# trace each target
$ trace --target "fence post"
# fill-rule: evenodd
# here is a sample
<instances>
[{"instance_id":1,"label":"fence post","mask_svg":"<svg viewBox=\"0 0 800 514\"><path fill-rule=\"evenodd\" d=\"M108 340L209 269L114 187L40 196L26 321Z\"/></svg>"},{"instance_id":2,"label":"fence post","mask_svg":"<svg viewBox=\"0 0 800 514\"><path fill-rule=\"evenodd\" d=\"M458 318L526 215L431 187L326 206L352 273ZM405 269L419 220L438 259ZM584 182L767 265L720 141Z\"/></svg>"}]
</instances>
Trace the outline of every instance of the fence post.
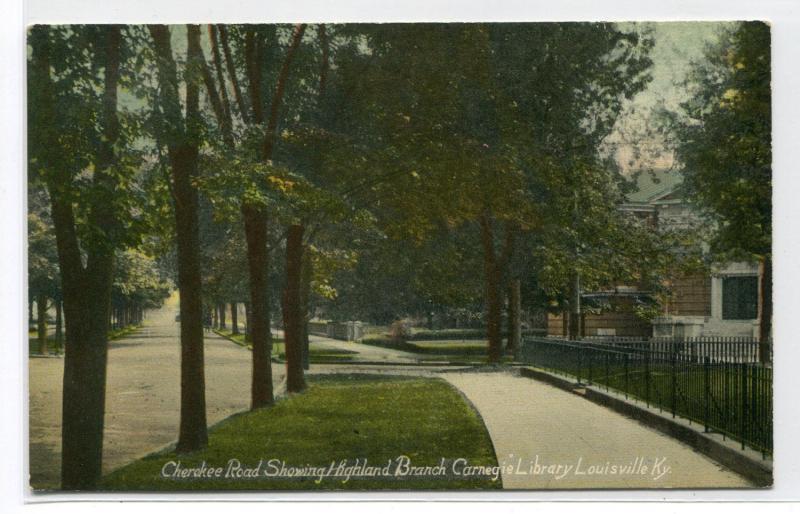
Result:
<instances>
[{"instance_id":1,"label":"fence post","mask_svg":"<svg viewBox=\"0 0 800 514\"><path fill-rule=\"evenodd\" d=\"M710 361L708 356L704 356L703 372L704 380L704 432L709 432L710 416L710 402L711 398L710 377Z\"/></svg>"},{"instance_id":2,"label":"fence post","mask_svg":"<svg viewBox=\"0 0 800 514\"><path fill-rule=\"evenodd\" d=\"M671 410L672 416L674 419L676 413L677 381L677 352L674 347L671 356Z\"/></svg>"},{"instance_id":3,"label":"fence post","mask_svg":"<svg viewBox=\"0 0 800 514\"><path fill-rule=\"evenodd\" d=\"M605 370L605 381L606 391L610 390L609 389L610 372L609 367L609 363L610 353L606 351L604 351L605 359L604 358Z\"/></svg>"},{"instance_id":4,"label":"fence post","mask_svg":"<svg viewBox=\"0 0 800 514\"><path fill-rule=\"evenodd\" d=\"M651 381L650 372L650 359L651 351L646 351L645 354L645 399L647 407L651 406L650 405L650 379Z\"/></svg>"},{"instance_id":5,"label":"fence post","mask_svg":"<svg viewBox=\"0 0 800 514\"><path fill-rule=\"evenodd\" d=\"M629 355L626 351L624 359L624 384L625 398L628 399L629 377Z\"/></svg>"},{"instance_id":6,"label":"fence post","mask_svg":"<svg viewBox=\"0 0 800 514\"><path fill-rule=\"evenodd\" d=\"M741 374L741 391L740 395L741 399L740 432L741 442L741 449L745 450L746 430L747 404L748 389L747 378L747 364L743 362L740 366Z\"/></svg>"}]
</instances>

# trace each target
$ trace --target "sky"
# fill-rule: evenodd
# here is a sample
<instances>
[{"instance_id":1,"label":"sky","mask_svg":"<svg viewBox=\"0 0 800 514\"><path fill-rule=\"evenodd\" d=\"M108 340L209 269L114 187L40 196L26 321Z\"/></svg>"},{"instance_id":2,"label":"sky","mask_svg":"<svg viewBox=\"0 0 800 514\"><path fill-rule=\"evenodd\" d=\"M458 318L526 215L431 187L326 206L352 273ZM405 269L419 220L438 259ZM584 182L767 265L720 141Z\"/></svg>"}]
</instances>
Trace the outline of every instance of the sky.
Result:
<instances>
[{"instance_id":1,"label":"sky","mask_svg":"<svg viewBox=\"0 0 800 514\"><path fill-rule=\"evenodd\" d=\"M616 160L625 172L629 172L644 168L670 167L673 163L671 154L664 151L663 141L647 132L654 124L652 110L662 103L666 108L675 109L689 97L686 88L681 85L690 69L691 62L703 59L704 48L718 40L720 32L731 26L732 22L659 22L627 24L631 27L652 27L655 44L651 52L653 64L651 70L652 80L647 87L629 102L625 114L618 121L615 132L608 138L608 143L616 149ZM637 147L641 157L637 159Z\"/></svg>"}]
</instances>

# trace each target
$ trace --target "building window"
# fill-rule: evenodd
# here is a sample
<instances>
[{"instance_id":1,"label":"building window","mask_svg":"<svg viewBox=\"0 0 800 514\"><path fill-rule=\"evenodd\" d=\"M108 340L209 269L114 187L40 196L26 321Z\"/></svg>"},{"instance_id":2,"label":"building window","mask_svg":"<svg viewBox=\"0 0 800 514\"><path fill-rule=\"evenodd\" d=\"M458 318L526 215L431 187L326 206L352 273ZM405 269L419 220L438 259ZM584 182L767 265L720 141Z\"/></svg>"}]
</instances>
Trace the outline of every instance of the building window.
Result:
<instances>
[{"instance_id":1,"label":"building window","mask_svg":"<svg viewBox=\"0 0 800 514\"><path fill-rule=\"evenodd\" d=\"M724 277L722 285L722 318L726 320L751 320L757 318L758 304L758 278L755 276L738 276L734 277Z\"/></svg>"}]
</instances>

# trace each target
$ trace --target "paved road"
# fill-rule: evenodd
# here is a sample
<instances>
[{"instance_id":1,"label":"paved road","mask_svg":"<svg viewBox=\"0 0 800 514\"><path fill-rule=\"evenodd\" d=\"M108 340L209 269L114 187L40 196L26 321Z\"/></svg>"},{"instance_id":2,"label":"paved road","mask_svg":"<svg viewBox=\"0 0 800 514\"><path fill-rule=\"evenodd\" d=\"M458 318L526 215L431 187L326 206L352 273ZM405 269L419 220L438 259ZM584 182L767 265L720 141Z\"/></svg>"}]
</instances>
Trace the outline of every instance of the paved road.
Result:
<instances>
[{"instance_id":1,"label":"paved road","mask_svg":"<svg viewBox=\"0 0 800 514\"><path fill-rule=\"evenodd\" d=\"M581 398L542 383L508 373L458 370L435 367L399 366L371 366L365 365L312 365L311 373L350 373L407 374L443 377L460 390L476 407L486 423L500 464L514 469L503 468L504 487L508 489L671 487L748 487L750 483L683 444L641 424ZM178 428L179 396L179 328L173 317L178 305L173 298L162 310L151 313L145 327L135 334L112 343L109 358L104 464L105 472L174 442ZM31 483L38 487L57 487L60 462L60 437L62 358L29 359ZM249 407L251 353L214 334L206 334L206 363L208 419L210 425ZM359 360L407 363L405 352L314 337L313 345L360 351ZM284 379L283 365L273 365L276 385ZM670 469L656 481L651 471L655 464L659 472ZM611 468L631 465L629 471L613 473ZM649 469L643 474L633 474L633 470L641 471L645 464Z\"/></svg>"},{"instance_id":2,"label":"paved road","mask_svg":"<svg viewBox=\"0 0 800 514\"><path fill-rule=\"evenodd\" d=\"M178 306L177 297L172 297L161 310L150 312L143 328L130 336L111 343L109 351L103 469L107 472L123 464L146 455L176 441L179 421L179 368L180 364L179 325L174 319ZM31 485L38 487L58 487L60 470L60 431L63 358L34 358L29 360L30 410L29 421ZM207 333L205 346L207 414L209 424L213 424L235 413L249 408L252 353L212 333ZM275 385L281 384L285 374L283 365L273 365Z\"/></svg>"},{"instance_id":3,"label":"paved road","mask_svg":"<svg viewBox=\"0 0 800 514\"><path fill-rule=\"evenodd\" d=\"M752 487L749 482L681 443L641 424L577 396L534 380L503 372L485 373L441 373L442 377L461 390L480 412L491 436L499 464L512 466L502 471L503 484L506 489L644 488L687 488ZM662 472L666 472L660 479L655 477Z\"/></svg>"}]
</instances>

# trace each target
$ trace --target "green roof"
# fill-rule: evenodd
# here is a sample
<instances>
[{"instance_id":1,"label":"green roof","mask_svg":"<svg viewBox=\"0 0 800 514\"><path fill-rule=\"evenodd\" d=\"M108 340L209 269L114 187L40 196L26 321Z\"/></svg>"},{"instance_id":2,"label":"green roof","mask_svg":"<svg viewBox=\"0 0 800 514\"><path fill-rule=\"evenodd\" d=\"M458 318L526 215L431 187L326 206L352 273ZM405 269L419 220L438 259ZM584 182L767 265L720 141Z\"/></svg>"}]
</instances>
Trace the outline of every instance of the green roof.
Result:
<instances>
[{"instance_id":1,"label":"green roof","mask_svg":"<svg viewBox=\"0 0 800 514\"><path fill-rule=\"evenodd\" d=\"M647 203L657 198L665 195L675 190L682 182L682 176L678 171L669 169L658 169L639 172L635 179L635 189L626 196L626 201L634 203Z\"/></svg>"}]
</instances>

